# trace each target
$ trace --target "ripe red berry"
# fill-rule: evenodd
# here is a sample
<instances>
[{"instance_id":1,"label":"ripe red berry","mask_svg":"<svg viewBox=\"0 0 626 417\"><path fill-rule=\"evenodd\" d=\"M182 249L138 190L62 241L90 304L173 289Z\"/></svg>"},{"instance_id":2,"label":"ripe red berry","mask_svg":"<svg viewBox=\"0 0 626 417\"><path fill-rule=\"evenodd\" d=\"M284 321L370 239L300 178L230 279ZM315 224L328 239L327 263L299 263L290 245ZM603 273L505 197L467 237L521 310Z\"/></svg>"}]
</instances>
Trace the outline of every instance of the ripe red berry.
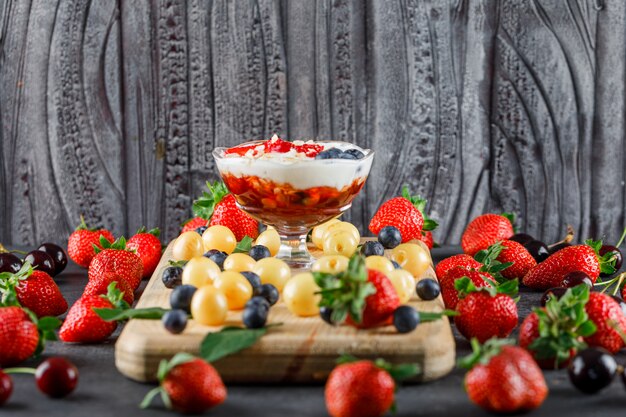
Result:
<instances>
[{"instance_id":1,"label":"ripe red berry","mask_svg":"<svg viewBox=\"0 0 626 417\"><path fill-rule=\"evenodd\" d=\"M0 406L2 406L10 397L12 393L13 389L13 385L11 377L0 370Z\"/></svg>"}]
</instances>

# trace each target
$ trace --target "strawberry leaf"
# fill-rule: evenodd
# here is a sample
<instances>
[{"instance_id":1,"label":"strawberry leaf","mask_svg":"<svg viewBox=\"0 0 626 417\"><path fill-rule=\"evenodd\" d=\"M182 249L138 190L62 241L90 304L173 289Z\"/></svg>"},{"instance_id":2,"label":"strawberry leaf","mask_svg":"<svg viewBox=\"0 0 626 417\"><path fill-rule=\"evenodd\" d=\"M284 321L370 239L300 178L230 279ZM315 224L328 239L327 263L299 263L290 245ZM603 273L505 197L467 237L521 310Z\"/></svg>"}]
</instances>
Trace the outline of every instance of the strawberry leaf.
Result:
<instances>
[{"instance_id":1,"label":"strawberry leaf","mask_svg":"<svg viewBox=\"0 0 626 417\"><path fill-rule=\"evenodd\" d=\"M248 236L244 236L242 240L238 242L235 248L234 253L248 253L250 250L252 246L253 240L252 238Z\"/></svg>"},{"instance_id":2,"label":"strawberry leaf","mask_svg":"<svg viewBox=\"0 0 626 417\"><path fill-rule=\"evenodd\" d=\"M569 359L571 350L577 351L587 346L580 338L592 335L596 330L595 324L589 319L584 307L589 298L589 288L583 284L576 287L568 289L564 295L559 299L553 296L548 300L544 309L537 308L533 311L539 317L538 326L539 336L527 347L534 352L535 359L542 360L553 360L556 368L563 362Z\"/></svg>"},{"instance_id":3,"label":"strawberry leaf","mask_svg":"<svg viewBox=\"0 0 626 417\"><path fill-rule=\"evenodd\" d=\"M134 309L119 307L117 308L93 308L93 310L99 317L108 322L115 321L123 321L131 319L139 319L158 320L162 318L164 314L171 310L155 307Z\"/></svg>"},{"instance_id":4,"label":"strawberry leaf","mask_svg":"<svg viewBox=\"0 0 626 417\"><path fill-rule=\"evenodd\" d=\"M328 307L332 309L331 319L333 323L340 324L344 322L348 316L356 323L361 322L366 303L366 298L376 292L375 288L368 280L368 274L365 265L365 258L361 255L357 253L350 259L347 270L337 275L317 272L312 273L317 284L322 289L318 292L321 296L320 307Z\"/></svg>"},{"instance_id":5,"label":"strawberry leaf","mask_svg":"<svg viewBox=\"0 0 626 417\"><path fill-rule=\"evenodd\" d=\"M484 250L477 252L473 259L483 264L478 271L482 272L486 272L490 274L495 278L497 282L503 282L508 280L502 276L501 272L514 264L510 262L503 263L496 259L501 255L501 251L507 248L499 241Z\"/></svg>"},{"instance_id":6,"label":"strawberry leaf","mask_svg":"<svg viewBox=\"0 0 626 417\"><path fill-rule=\"evenodd\" d=\"M517 279L513 280L508 280L501 283L497 283L487 279L491 286L476 287L469 277L462 277L454 281L455 289L457 290L459 298L464 298L471 293L480 292L487 292L490 296L494 297L499 294L507 295L514 298L518 293L519 283Z\"/></svg>"},{"instance_id":7,"label":"strawberry leaf","mask_svg":"<svg viewBox=\"0 0 626 417\"><path fill-rule=\"evenodd\" d=\"M476 338L472 338L470 342L472 347L472 354L460 359L457 364L458 367L470 370L471 369L478 364L487 365L493 357L499 354L504 346L513 345L515 340L511 339L504 339L492 338L488 340L481 346L479 342Z\"/></svg>"},{"instance_id":8,"label":"strawberry leaf","mask_svg":"<svg viewBox=\"0 0 626 417\"><path fill-rule=\"evenodd\" d=\"M193 202L192 209L195 216L209 220L213 214L216 205L229 193L224 183L219 180L214 183L207 182L206 184L209 191L207 192L203 192L202 196Z\"/></svg>"},{"instance_id":9,"label":"strawberry leaf","mask_svg":"<svg viewBox=\"0 0 626 417\"><path fill-rule=\"evenodd\" d=\"M613 275L616 271L615 265L617 260L613 252L608 252L603 255L600 255L600 251L604 243L600 240L596 241L589 239L585 241L586 245L591 247L594 251L598 259L601 272L607 275Z\"/></svg>"},{"instance_id":10,"label":"strawberry leaf","mask_svg":"<svg viewBox=\"0 0 626 417\"><path fill-rule=\"evenodd\" d=\"M258 341L261 337L267 333L268 327L256 329L250 329L238 327L224 327L221 331L209 333L202 341L200 347L200 354L203 359L208 362L214 362L226 356L233 354L249 347Z\"/></svg>"},{"instance_id":11,"label":"strawberry leaf","mask_svg":"<svg viewBox=\"0 0 626 417\"><path fill-rule=\"evenodd\" d=\"M513 228L514 232L517 232L517 228L515 225L516 217L514 213L503 212L505 213L500 214L507 219L508 219L511 224Z\"/></svg>"},{"instance_id":12,"label":"strawberry leaf","mask_svg":"<svg viewBox=\"0 0 626 417\"><path fill-rule=\"evenodd\" d=\"M36 324L39 334L39 339L37 347L35 352L35 356L40 354L44 349L46 341L54 341L58 340L55 330L56 330L61 326L62 322L58 318L49 316L43 317L38 319L34 313L28 309L24 308L23 310L28 314L32 322Z\"/></svg>"}]
</instances>

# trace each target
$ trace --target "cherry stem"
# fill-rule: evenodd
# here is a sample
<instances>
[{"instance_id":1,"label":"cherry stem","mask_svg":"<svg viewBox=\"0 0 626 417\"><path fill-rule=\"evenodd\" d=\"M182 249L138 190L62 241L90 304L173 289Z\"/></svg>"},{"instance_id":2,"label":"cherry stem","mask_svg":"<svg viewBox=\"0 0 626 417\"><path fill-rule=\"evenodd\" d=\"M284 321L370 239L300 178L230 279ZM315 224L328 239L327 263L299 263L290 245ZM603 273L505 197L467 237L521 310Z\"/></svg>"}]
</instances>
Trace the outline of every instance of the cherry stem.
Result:
<instances>
[{"instance_id":1,"label":"cherry stem","mask_svg":"<svg viewBox=\"0 0 626 417\"><path fill-rule=\"evenodd\" d=\"M620 239L616 245L617 248L619 248L623 242L626 237L626 228L625 228L620 238Z\"/></svg>"},{"instance_id":2,"label":"cherry stem","mask_svg":"<svg viewBox=\"0 0 626 417\"><path fill-rule=\"evenodd\" d=\"M9 252L14 253L21 255L27 255L28 253L29 252L18 250L12 250Z\"/></svg>"},{"instance_id":3,"label":"cherry stem","mask_svg":"<svg viewBox=\"0 0 626 417\"><path fill-rule=\"evenodd\" d=\"M36 369L35 368L21 367L17 367L13 368L8 368L1 370L6 374L30 374L34 375L36 373Z\"/></svg>"},{"instance_id":4,"label":"cherry stem","mask_svg":"<svg viewBox=\"0 0 626 417\"><path fill-rule=\"evenodd\" d=\"M605 293L615 282L619 282L614 290L613 295L615 295L619 289L622 283L626 278L626 272L623 272L617 276L607 281L599 282L598 282L593 285L599 287L601 286L606 287L600 292Z\"/></svg>"},{"instance_id":5,"label":"cherry stem","mask_svg":"<svg viewBox=\"0 0 626 417\"><path fill-rule=\"evenodd\" d=\"M551 248L564 243L569 243L573 241L574 235L574 230L573 226L569 225L567 225L567 233L565 237L560 241L553 243L547 247Z\"/></svg>"}]
</instances>

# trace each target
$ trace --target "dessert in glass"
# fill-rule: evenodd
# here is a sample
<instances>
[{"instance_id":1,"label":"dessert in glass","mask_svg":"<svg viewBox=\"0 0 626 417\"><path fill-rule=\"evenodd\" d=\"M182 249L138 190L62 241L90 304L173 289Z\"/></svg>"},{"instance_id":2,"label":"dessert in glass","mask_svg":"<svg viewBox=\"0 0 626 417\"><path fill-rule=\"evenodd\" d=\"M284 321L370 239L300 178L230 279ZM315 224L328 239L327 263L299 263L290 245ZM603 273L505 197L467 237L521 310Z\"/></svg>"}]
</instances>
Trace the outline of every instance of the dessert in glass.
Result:
<instances>
[{"instance_id":1,"label":"dessert in glass","mask_svg":"<svg viewBox=\"0 0 626 417\"><path fill-rule=\"evenodd\" d=\"M353 200L363 187L368 176L373 160L374 152L346 142L330 141L285 141L274 135L270 140L247 142L231 148L216 148L213 153L220 174L226 186L234 196L240 208L255 218L277 230L281 240L281 247L277 257L282 259L295 269L308 268L314 260L307 249L306 237L310 229L339 215L350 207Z\"/></svg>"}]
</instances>

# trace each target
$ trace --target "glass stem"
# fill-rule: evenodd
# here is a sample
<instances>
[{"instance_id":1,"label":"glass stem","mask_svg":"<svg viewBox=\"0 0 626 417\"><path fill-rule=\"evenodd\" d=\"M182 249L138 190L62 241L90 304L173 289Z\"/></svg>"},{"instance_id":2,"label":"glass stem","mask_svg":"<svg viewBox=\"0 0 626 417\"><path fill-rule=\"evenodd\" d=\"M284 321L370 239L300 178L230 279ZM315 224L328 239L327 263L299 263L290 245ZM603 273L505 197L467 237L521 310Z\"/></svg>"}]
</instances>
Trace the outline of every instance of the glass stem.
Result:
<instances>
[{"instance_id":1,"label":"glass stem","mask_svg":"<svg viewBox=\"0 0 626 417\"><path fill-rule=\"evenodd\" d=\"M299 234L284 234L280 232L279 233L281 240L281 246L277 256L277 258L284 260L293 269L304 269L309 268L314 260L308 250L306 238L307 238L307 233Z\"/></svg>"}]
</instances>

